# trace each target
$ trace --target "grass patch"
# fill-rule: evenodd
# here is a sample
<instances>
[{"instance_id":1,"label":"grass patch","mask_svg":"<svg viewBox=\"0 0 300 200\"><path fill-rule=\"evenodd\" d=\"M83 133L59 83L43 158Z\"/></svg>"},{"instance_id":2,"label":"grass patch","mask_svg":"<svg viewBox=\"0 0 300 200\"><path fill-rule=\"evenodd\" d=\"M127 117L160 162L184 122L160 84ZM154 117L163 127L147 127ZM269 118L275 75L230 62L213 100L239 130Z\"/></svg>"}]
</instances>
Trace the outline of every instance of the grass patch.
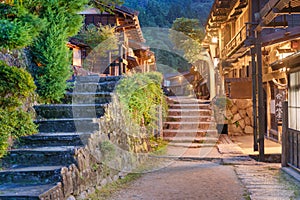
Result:
<instances>
[{"instance_id":1,"label":"grass patch","mask_svg":"<svg viewBox=\"0 0 300 200\"><path fill-rule=\"evenodd\" d=\"M87 199L90 200L106 200L110 198L112 194L116 193L118 191L127 187L128 187L129 183L130 183L135 180L136 180L142 176L142 174L140 173L131 173L127 175L122 179L119 179L116 181L112 183L106 185L100 190L96 190L96 192L88 197Z\"/></svg>"},{"instance_id":2,"label":"grass patch","mask_svg":"<svg viewBox=\"0 0 300 200\"><path fill-rule=\"evenodd\" d=\"M300 199L300 186L298 181L293 178L289 175L282 171L279 171L278 175L278 179L279 183L280 183L286 186L288 190L289 190L293 191L294 195L294 198L290 198L293 199Z\"/></svg>"},{"instance_id":3,"label":"grass patch","mask_svg":"<svg viewBox=\"0 0 300 200\"><path fill-rule=\"evenodd\" d=\"M246 200L251 200L250 194L246 189L243 195L243 198Z\"/></svg>"},{"instance_id":4,"label":"grass patch","mask_svg":"<svg viewBox=\"0 0 300 200\"><path fill-rule=\"evenodd\" d=\"M151 150L150 154L153 155L157 155L155 156L162 155L163 155L167 153L167 150L168 142L163 140L164 139L158 138L156 138L152 137L151 139L150 137L150 142Z\"/></svg>"}]
</instances>

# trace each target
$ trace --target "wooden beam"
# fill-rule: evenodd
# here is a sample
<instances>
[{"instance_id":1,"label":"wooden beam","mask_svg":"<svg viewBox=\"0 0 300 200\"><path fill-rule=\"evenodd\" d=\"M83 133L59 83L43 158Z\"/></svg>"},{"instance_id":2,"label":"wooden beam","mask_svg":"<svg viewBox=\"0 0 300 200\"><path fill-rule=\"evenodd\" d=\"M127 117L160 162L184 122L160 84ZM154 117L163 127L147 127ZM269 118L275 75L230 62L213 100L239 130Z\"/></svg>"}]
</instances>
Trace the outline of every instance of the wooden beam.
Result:
<instances>
[{"instance_id":1,"label":"wooden beam","mask_svg":"<svg viewBox=\"0 0 300 200\"><path fill-rule=\"evenodd\" d=\"M274 72L268 73L263 75L263 82L268 82L272 80L273 79L282 79L286 77L286 74L282 72L276 71Z\"/></svg>"},{"instance_id":2,"label":"wooden beam","mask_svg":"<svg viewBox=\"0 0 300 200\"><path fill-rule=\"evenodd\" d=\"M278 15L283 15L288 14L286 15L291 14L300 14L300 7L288 7L290 8L285 8L281 10L277 8L273 8L272 12L277 14Z\"/></svg>"},{"instance_id":3,"label":"wooden beam","mask_svg":"<svg viewBox=\"0 0 300 200\"><path fill-rule=\"evenodd\" d=\"M215 12L214 11L213 16L223 16L223 17L227 16L227 13L223 12L225 13L219 12Z\"/></svg>"},{"instance_id":4,"label":"wooden beam","mask_svg":"<svg viewBox=\"0 0 300 200\"><path fill-rule=\"evenodd\" d=\"M269 23L264 25L261 25L262 28L284 28L288 27L288 23L287 21L279 22L275 22L273 21Z\"/></svg>"}]
</instances>

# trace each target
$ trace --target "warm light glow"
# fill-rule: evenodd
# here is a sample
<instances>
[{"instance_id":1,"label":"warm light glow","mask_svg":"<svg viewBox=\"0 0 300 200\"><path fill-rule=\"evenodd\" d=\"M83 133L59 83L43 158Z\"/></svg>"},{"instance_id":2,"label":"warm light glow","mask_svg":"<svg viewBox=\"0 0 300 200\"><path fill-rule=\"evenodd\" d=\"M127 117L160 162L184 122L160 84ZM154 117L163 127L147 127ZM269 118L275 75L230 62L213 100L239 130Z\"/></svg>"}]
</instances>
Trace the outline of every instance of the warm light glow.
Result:
<instances>
[{"instance_id":1,"label":"warm light glow","mask_svg":"<svg viewBox=\"0 0 300 200\"><path fill-rule=\"evenodd\" d=\"M217 67L220 61L220 59L216 57L213 59L214 67Z\"/></svg>"},{"instance_id":2,"label":"warm light glow","mask_svg":"<svg viewBox=\"0 0 300 200\"><path fill-rule=\"evenodd\" d=\"M281 72L286 72L290 71L290 68L284 67L278 70Z\"/></svg>"},{"instance_id":3,"label":"warm light glow","mask_svg":"<svg viewBox=\"0 0 300 200\"><path fill-rule=\"evenodd\" d=\"M218 37L212 37L211 42L215 44L218 43Z\"/></svg>"},{"instance_id":4,"label":"warm light glow","mask_svg":"<svg viewBox=\"0 0 300 200\"><path fill-rule=\"evenodd\" d=\"M276 56L280 58L278 59L283 59L293 54L294 52L283 53L279 53L277 50Z\"/></svg>"}]
</instances>

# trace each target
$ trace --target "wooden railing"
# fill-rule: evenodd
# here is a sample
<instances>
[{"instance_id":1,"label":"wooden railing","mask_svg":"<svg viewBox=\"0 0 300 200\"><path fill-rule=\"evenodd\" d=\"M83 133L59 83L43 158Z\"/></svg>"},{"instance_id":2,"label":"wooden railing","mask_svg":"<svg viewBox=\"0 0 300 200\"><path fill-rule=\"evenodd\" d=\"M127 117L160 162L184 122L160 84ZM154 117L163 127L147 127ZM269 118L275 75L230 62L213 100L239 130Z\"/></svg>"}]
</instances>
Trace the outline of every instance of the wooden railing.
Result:
<instances>
[{"instance_id":1,"label":"wooden railing","mask_svg":"<svg viewBox=\"0 0 300 200\"><path fill-rule=\"evenodd\" d=\"M222 51L222 57L228 57L239 47L240 47L247 38L248 34L248 25L244 25L241 30L227 43Z\"/></svg>"}]
</instances>

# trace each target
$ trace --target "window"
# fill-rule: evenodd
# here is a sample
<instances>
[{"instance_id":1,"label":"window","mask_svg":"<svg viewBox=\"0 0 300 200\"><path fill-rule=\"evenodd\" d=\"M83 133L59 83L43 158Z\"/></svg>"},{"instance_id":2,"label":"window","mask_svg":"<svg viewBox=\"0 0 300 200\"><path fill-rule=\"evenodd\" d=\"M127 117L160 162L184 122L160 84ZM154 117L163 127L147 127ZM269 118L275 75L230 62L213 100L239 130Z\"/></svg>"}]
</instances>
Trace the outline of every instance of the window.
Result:
<instances>
[{"instance_id":1,"label":"window","mask_svg":"<svg viewBox=\"0 0 300 200\"><path fill-rule=\"evenodd\" d=\"M289 118L289 128L300 131L300 123L296 123L300 120L300 72L298 72L290 74L289 79L289 93L288 102L289 106L288 110Z\"/></svg>"}]
</instances>

